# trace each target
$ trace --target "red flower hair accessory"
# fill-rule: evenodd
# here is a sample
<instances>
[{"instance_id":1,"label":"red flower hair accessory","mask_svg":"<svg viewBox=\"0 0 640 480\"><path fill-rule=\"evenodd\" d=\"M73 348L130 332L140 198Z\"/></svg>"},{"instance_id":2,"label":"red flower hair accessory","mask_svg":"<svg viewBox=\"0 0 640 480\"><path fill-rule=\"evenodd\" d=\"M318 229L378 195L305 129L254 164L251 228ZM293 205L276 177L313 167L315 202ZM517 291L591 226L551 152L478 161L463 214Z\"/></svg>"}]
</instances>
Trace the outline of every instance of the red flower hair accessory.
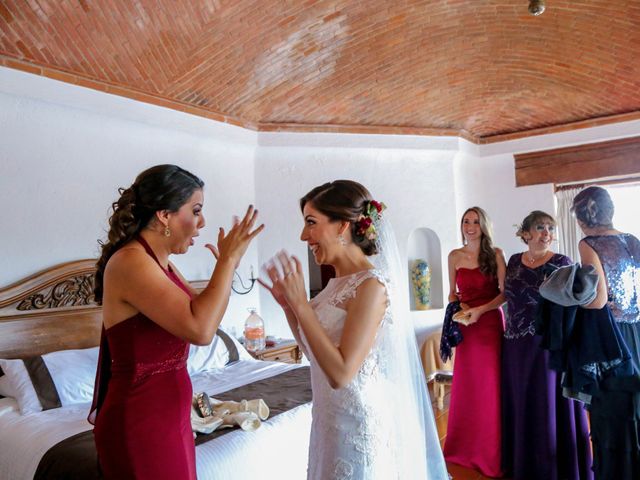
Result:
<instances>
[{"instance_id":1,"label":"red flower hair accessory","mask_svg":"<svg viewBox=\"0 0 640 480\"><path fill-rule=\"evenodd\" d=\"M375 240L377 237L376 224L382 217L382 213L386 208L386 204L372 200L366 204L363 215L362 213L356 222L357 229L356 234L371 240Z\"/></svg>"}]
</instances>

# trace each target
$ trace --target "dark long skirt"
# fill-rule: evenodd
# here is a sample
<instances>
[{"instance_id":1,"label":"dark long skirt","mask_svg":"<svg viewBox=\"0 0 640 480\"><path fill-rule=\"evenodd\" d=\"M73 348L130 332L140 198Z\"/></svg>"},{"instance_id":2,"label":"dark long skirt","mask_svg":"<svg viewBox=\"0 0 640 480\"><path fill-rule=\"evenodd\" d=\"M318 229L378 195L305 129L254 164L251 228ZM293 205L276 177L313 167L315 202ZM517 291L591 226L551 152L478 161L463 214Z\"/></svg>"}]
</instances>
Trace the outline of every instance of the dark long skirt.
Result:
<instances>
[{"instance_id":1,"label":"dark long skirt","mask_svg":"<svg viewBox=\"0 0 640 480\"><path fill-rule=\"evenodd\" d=\"M590 407L591 427L594 455L595 480L640 479L640 374L640 323L617 323L622 335L631 353L634 373L634 377L608 378L601 385L602 390L593 398Z\"/></svg>"},{"instance_id":2,"label":"dark long skirt","mask_svg":"<svg viewBox=\"0 0 640 480\"><path fill-rule=\"evenodd\" d=\"M592 479L591 460L587 415L581 403L563 397L559 374L548 368L548 353L540 348L540 337L528 335L517 339L503 341L503 451L502 456L505 475L517 480L533 479L558 480L577 480Z\"/></svg>"}]
</instances>

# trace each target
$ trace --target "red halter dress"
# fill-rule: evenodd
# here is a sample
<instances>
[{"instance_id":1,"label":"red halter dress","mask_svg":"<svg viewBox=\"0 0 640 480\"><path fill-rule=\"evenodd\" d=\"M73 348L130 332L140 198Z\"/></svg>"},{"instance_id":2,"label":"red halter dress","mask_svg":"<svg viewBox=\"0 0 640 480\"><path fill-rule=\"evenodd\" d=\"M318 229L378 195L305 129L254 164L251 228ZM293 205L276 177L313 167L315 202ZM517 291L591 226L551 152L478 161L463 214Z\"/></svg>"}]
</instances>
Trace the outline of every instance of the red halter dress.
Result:
<instances>
[{"instance_id":1,"label":"red halter dress","mask_svg":"<svg viewBox=\"0 0 640 480\"><path fill-rule=\"evenodd\" d=\"M190 344L165 330L141 313L102 331L99 363L91 419L96 410L94 434L101 469L106 479L160 479L190 480L196 478L195 449L190 422L192 387L186 366ZM173 271L163 269L164 273L189 296L190 292ZM158 261L150 247L142 237L137 237L148 254Z\"/></svg>"}]
</instances>

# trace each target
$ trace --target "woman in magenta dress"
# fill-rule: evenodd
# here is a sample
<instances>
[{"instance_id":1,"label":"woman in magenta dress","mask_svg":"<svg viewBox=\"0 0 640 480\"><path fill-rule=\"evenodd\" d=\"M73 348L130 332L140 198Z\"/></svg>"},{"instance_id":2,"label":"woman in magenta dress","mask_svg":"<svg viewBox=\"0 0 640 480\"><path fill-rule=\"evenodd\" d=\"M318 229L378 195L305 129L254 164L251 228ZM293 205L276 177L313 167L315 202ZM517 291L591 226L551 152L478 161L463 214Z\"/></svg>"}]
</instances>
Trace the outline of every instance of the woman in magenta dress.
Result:
<instances>
[{"instance_id":1,"label":"woman in magenta dress","mask_svg":"<svg viewBox=\"0 0 640 480\"><path fill-rule=\"evenodd\" d=\"M487 214L480 207L471 207L464 214L460 223L464 247L452 251L448 258L450 285L449 302L459 300L463 309L470 315L468 326L459 325L464 339L457 347L444 453L446 461L474 469L489 477L501 477L501 347L504 330L504 318L500 306L505 300L502 292L506 267L503 253L500 249L493 246L490 223Z\"/></svg>"},{"instance_id":2,"label":"woman in magenta dress","mask_svg":"<svg viewBox=\"0 0 640 480\"><path fill-rule=\"evenodd\" d=\"M169 261L169 255L186 252L205 223L202 213L203 201L203 182L191 173L172 165L159 165L142 172L130 188L120 190L121 196L114 204L107 241L103 243L95 278L95 299L103 308L103 328L94 400L89 419L95 425L94 432L100 467L106 479L144 479L169 478L179 480L196 478L195 449L190 423L192 389L186 366L190 343L202 345L210 343L226 309L233 273L250 242L263 227L253 230L257 212L251 206L242 221L236 221L227 235L220 228L217 246L206 244L218 260L207 287L198 295Z\"/></svg>"}]
</instances>

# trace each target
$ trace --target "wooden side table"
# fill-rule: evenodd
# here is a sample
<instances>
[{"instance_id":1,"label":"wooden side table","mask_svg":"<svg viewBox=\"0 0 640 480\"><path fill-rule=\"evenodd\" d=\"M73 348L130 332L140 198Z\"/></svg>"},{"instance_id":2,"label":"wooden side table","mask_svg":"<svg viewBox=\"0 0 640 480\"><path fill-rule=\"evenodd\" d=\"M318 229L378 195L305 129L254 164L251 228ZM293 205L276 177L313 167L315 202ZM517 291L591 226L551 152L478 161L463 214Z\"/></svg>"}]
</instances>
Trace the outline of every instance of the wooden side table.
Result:
<instances>
[{"instance_id":1,"label":"wooden side table","mask_svg":"<svg viewBox=\"0 0 640 480\"><path fill-rule=\"evenodd\" d=\"M274 361L278 361L286 363L300 363L302 358L302 354L299 347L295 341L296 340L283 340L273 346L262 349L254 352L250 352L253 357L260 360Z\"/></svg>"}]
</instances>

